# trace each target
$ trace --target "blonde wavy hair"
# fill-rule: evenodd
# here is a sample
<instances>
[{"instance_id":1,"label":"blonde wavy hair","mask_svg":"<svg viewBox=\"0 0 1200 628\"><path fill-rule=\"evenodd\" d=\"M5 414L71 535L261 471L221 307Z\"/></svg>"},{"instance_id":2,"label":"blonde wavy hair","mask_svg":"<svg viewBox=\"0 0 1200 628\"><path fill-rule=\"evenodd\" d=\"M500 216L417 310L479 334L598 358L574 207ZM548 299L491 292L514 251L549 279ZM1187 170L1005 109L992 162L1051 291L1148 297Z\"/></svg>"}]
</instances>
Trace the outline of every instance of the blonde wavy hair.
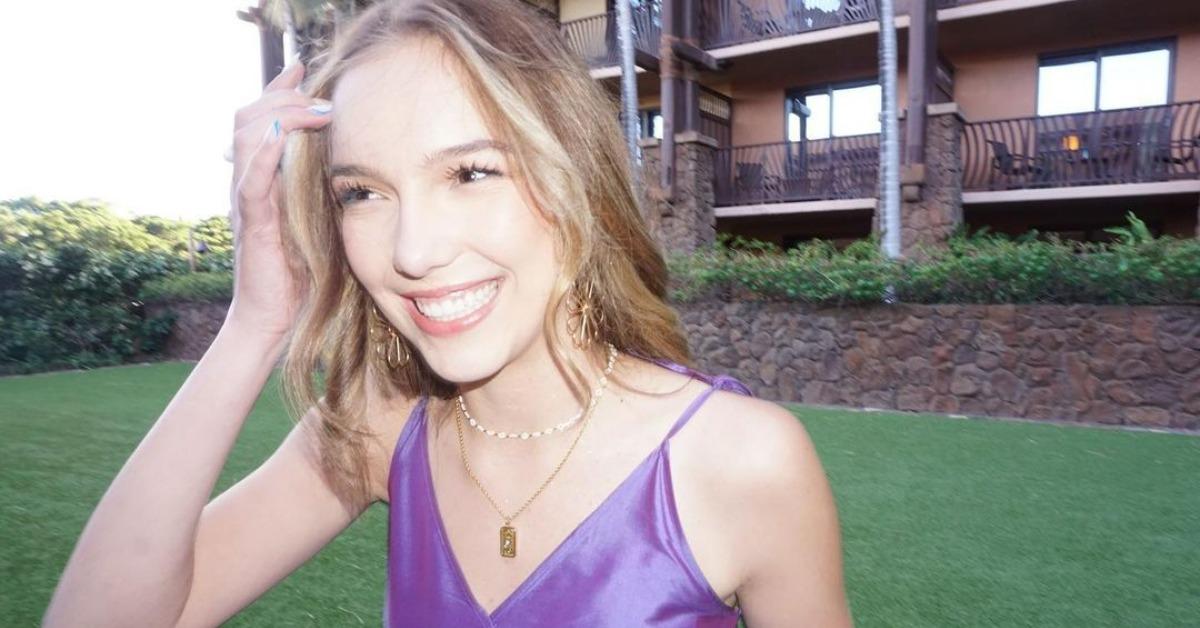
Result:
<instances>
[{"instance_id":1,"label":"blonde wavy hair","mask_svg":"<svg viewBox=\"0 0 1200 628\"><path fill-rule=\"evenodd\" d=\"M568 385L582 404L590 403L590 387L581 370L558 345L557 316L573 280L594 282L594 306L604 311L597 342L590 346L588 358L603 365L605 340L625 353L692 366L688 345L676 313L666 302L668 275L663 255L644 223L618 119L616 99L592 80L583 61L568 49L554 22L520 0L382 0L354 18L314 60L299 91L329 100L340 76L371 56L387 54L397 44L418 36L435 37L461 66L469 97L496 138L513 147L510 165L514 178L553 226L556 247L564 259L560 280L543 316L543 335L557 364L567 372ZM373 435L364 421L369 385L391 394L452 398L457 388L436 375L414 350L410 363L394 370L379 367L370 330L373 302L352 273L342 247L340 216L328 176L330 145L327 127L292 134L283 159L285 243L307 288L283 364L282 388L292 416L299 420L312 408L320 417L313 425L324 478L346 506L370 502L370 481L367 448Z\"/></svg>"}]
</instances>

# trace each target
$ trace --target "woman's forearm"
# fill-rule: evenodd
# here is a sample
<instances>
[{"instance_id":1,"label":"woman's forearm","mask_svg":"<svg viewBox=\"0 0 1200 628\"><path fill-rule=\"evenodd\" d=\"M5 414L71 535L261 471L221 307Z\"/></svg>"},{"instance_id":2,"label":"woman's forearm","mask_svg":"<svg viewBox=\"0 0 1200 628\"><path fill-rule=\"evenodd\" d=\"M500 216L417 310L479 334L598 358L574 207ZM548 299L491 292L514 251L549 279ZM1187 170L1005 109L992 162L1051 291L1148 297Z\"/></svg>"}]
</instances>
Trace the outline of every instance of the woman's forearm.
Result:
<instances>
[{"instance_id":1,"label":"woman's forearm","mask_svg":"<svg viewBox=\"0 0 1200 628\"><path fill-rule=\"evenodd\" d=\"M262 335L227 322L182 386L123 466L92 513L67 564L44 618L43 626L171 626L178 617L190 591L197 522L249 412L257 400L285 344L283 339Z\"/></svg>"}]
</instances>

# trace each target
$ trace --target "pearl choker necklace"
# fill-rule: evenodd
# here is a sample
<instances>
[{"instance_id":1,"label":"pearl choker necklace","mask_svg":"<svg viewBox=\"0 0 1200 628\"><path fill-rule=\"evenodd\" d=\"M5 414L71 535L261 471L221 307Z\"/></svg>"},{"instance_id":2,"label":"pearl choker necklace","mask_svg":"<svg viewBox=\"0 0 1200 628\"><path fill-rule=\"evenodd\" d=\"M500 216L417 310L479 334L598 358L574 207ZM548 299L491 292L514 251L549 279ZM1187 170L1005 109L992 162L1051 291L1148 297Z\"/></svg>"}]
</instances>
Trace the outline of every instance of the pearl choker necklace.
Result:
<instances>
[{"instance_id":1,"label":"pearl choker necklace","mask_svg":"<svg viewBox=\"0 0 1200 628\"><path fill-rule=\"evenodd\" d=\"M498 431L486 428L470 415L466 408L463 396L459 394L457 398L458 405L469 425L485 435L502 439L513 438L528 439L563 431L575 423L583 416L585 409L580 410L570 418L551 427L533 432L514 432ZM610 343L606 343L608 348L608 359L606 367L599 380L600 386L594 389L590 405L594 406L599 399L599 393L607 383L607 377L613 369L617 355L616 348Z\"/></svg>"}]
</instances>

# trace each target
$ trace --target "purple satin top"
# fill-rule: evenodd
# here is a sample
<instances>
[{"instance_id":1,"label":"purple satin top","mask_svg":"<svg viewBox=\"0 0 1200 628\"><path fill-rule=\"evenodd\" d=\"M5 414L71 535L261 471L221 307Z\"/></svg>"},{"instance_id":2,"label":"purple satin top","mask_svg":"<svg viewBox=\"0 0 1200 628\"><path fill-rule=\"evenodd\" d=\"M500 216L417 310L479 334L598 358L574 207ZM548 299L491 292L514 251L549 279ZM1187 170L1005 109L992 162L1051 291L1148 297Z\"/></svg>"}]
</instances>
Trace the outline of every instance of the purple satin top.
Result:
<instances>
[{"instance_id":1,"label":"purple satin top","mask_svg":"<svg viewBox=\"0 0 1200 628\"><path fill-rule=\"evenodd\" d=\"M731 628L737 625L741 610L725 604L703 576L681 530L671 485L668 441L716 389L732 390L748 396L753 393L738 380L724 375L710 376L674 363L655 360L658 364L709 383L709 388L695 398L675 423L665 439L611 492L489 616L473 596L452 550L436 502L428 460L425 410L428 398L419 400L398 439L389 473L388 573L383 615L384 627L523 628L547 627L612 628L648 627L665 628Z\"/></svg>"}]
</instances>

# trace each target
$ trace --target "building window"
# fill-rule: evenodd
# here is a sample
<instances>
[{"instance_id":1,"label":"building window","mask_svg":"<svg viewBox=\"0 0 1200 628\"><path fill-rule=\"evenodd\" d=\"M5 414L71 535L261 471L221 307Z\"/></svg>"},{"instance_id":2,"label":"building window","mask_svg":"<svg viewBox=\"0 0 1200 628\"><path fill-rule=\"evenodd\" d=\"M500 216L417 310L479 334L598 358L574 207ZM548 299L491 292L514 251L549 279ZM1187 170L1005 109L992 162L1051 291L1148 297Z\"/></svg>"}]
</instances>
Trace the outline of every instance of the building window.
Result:
<instances>
[{"instance_id":1,"label":"building window","mask_svg":"<svg viewBox=\"0 0 1200 628\"><path fill-rule=\"evenodd\" d=\"M644 138L652 137L662 139L663 135L663 119L659 108L639 110L639 120L640 136Z\"/></svg>"},{"instance_id":2,"label":"building window","mask_svg":"<svg viewBox=\"0 0 1200 628\"><path fill-rule=\"evenodd\" d=\"M837 137L881 133L880 117L882 101L881 87L875 78L868 81L828 85L815 88L788 91L787 97L787 141L800 141L800 134L802 105L807 108L809 114L805 123L805 140L815 140Z\"/></svg>"},{"instance_id":3,"label":"building window","mask_svg":"<svg viewBox=\"0 0 1200 628\"><path fill-rule=\"evenodd\" d=\"M1039 63L1037 109L1037 115L1043 116L1166 104L1169 99L1169 93L1172 46L1166 42L1147 43L1099 48L1091 51L1062 55L1044 56Z\"/></svg>"}]
</instances>

